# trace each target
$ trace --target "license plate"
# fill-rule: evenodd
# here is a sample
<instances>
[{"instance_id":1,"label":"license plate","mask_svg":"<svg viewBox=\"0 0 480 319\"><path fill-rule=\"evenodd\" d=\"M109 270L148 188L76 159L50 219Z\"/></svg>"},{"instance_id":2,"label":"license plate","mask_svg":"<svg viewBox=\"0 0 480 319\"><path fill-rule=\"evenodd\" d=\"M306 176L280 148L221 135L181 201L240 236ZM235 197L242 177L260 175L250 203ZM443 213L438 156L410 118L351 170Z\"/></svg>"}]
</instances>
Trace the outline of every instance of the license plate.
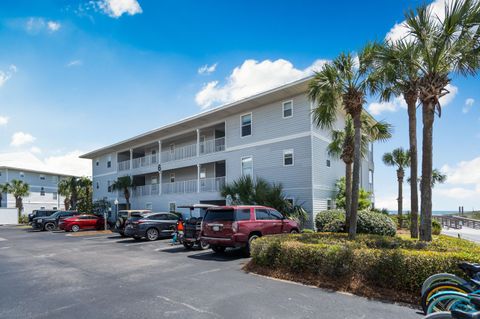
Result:
<instances>
[{"instance_id":1,"label":"license plate","mask_svg":"<svg viewBox=\"0 0 480 319\"><path fill-rule=\"evenodd\" d=\"M219 231L220 229L220 227L218 226L214 226L212 227L213 231Z\"/></svg>"}]
</instances>

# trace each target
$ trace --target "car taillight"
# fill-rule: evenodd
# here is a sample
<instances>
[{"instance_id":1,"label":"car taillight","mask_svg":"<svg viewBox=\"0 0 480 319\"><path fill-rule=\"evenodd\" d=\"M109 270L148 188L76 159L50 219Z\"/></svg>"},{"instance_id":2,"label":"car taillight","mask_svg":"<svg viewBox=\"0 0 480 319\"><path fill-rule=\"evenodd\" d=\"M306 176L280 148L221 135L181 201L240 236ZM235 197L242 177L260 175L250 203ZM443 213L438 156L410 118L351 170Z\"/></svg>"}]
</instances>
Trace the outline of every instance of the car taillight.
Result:
<instances>
[{"instance_id":1,"label":"car taillight","mask_svg":"<svg viewBox=\"0 0 480 319\"><path fill-rule=\"evenodd\" d=\"M236 232L234 233L238 232L238 224L237 222L233 222L232 224L232 228L233 232Z\"/></svg>"}]
</instances>

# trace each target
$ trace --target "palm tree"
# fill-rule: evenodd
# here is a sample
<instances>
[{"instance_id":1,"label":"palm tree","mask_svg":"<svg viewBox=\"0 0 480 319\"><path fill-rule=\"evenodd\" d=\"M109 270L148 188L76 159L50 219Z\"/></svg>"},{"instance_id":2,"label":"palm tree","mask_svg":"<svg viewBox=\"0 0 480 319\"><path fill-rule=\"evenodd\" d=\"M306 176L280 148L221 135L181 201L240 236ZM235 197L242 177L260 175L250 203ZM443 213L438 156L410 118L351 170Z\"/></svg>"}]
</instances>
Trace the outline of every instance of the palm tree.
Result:
<instances>
[{"instance_id":1,"label":"palm tree","mask_svg":"<svg viewBox=\"0 0 480 319\"><path fill-rule=\"evenodd\" d=\"M420 57L418 47L411 41L407 41L403 39L395 42L388 41L382 45L377 46L377 51L374 58L375 72L379 72L379 77L382 78L380 92L381 101L388 101L394 96L398 96L402 95L407 105L409 124L410 179L414 181L411 185L411 194L410 198L411 214L410 232L412 238L418 238L418 187L417 183L418 177L417 133L417 121L416 116L417 104L419 93L419 65Z\"/></svg>"},{"instance_id":2,"label":"palm tree","mask_svg":"<svg viewBox=\"0 0 480 319\"><path fill-rule=\"evenodd\" d=\"M342 159L345 164L345 197L346 229L348 229L350 218L350 214L352 182L352 167L354 154L354 130L352 120L350 116L347 116L345 126L343 130L332 130L331 135L332 141L327 147L327 151L330 156ZM383 122L376 122L371 117L364 113L362 113L362 136L361 153L363 157L366 157L368 153L368 143L375 141L383 141L390 138L392 129L390 124Z\"/></svg>"},{"instance_id":3,"label":"palm tree","mask_svg":"<svg viewBox=\"0 0 480 319\"><path fill-rule=\"evenodd\" d=\"M76 210L77 208L78 196L79 178L71 176L66 179L66 183L70 193L70 207L72 210Z\"/></svg>"},{"instance_id":4,"label":"palm tree","mask_svg":"<svg viewBox=\"0 0 480 319\"><path fill-rule=\"evenodd\" d=\"M432 174L432 181L431 186L433 189L436 184L441 184L445 183L447 179L447 175L443 174L439 169L433 169ZM410 178L406 181L409 183L411 183L411 179ZM421 177L417 180L421 182Z\"/></svg>"},{"instance_id":5,"label":"palm tree","mask_svg":"<svg viewBox=\"0 0 480 319\"><path fill-rule=\"evenodd\" d=\"M3 197L3 193L8 193L8 183L4 184L0 184L0 208L2 205Z\"/></svg>"},{"instance_id":6,"label":"palm tree","mask_svg":"<svg viewBox=\"0 0 480 319\"><path fill-rule=\"evenodd\" d=\"M79 201L78 208L80 211L87 212L91 212L93 208L92 197L93 190L92 185L92 181L87 177L80 177L77 182L78 186Z\"/></svg>"},{"instance_id":7,"label":"palm tree","mask_svg":"<svg viewBox=\"0 0 480 319\"><path fill-rule=\"evenodd\" d=\"M479 38L480 2L473 0L456 0L445 6L445 18L438 17L426 4L415 10L409 11L406 15L405 27L407 28L409 37L413 43L418 49L420 58L418 62L419 76L419 99L422 105L423 136L422 141L422 162L421 203L420 240L432 241L432 185L433 126L436 112L441 117L441 107L440 98L449 93L447 86L451 81L451 75L458 74L464 76L477 74L480 64L480 47Z\"/></svg>"},{"instance_id":8,"label":"palm tree","mask_svg":"<svg viewBox=\"0 0 480 319\"><path fill-rule=\"evenodd\" d=\"M26 183L20 180L13 179L10 183L7 183L7 191L14 196L17 210L18 210L18 217L20 221L22 211L23 209L23 197L25 197L29 195L29 184Z\"/></svg>"},{"instance_id":9,"label":"palm tree","mask_svg":"<svg viewBox=\"0 0 480 319\"><path fill-rule=\"evenodd\" d=\"M397 169L396 174L397 172L398 190L398 199L397 197L398 205L398 215L400 229L402 227L403 219L402 215L403 213L403 184L405 172L404 171L405 168L410 166L410 155L408 151L406 151L402 148L398 148L389 153L385 153L382 159L385 165L390 166L395 166Z\"/></svg>"},{"instance_id":10,"label":"palm tree","mask_svg":"<svg viewBox=\"0 0 480 319\"><path fill-rule=\"evenodd\" d=\"M62 179L58 184L58 194L62 196L64 196L64 202L65 210L69 210L70 208L70 202L71 192L69 182L67 179Z\"/></svg>"},{"instance_id":11,"label":"palm tree","mask_svg":"<svg viewBox=\"0 0 480 319\"><path fill-rule=\"evenodd\" d=\"M371 72L371 61L374 51L374 45L368 45L358 54L358 60L350 53L342 53L330 63L324 65L321 71L315 73L314 77L309 85L309 98L317 105L313 111L314 122L322 128L326 128L331 129L337 118L338 112L342 110L352 118L354 130L353 168L352 179L352 191L350 213L349 238L353 239L356 235L360 175L362 123L361 116L363 110L363 104L368 93L375 91L376 87L376 83L375 79L369 76Z\"/></svg>"},{"instance_id":12,"label":"palm tree","mask_svg":"<svg viewBox=\"0 0 480 319\"><path fill-rule=\"evenodd\" d=\"M111 186L113 190L122 190L127 204L128 210L130 207L130 189L135 188L135 186L131 177L129 176L125 176L121 177L118 177L118 178Z\"/></svg>"}]
</instances>

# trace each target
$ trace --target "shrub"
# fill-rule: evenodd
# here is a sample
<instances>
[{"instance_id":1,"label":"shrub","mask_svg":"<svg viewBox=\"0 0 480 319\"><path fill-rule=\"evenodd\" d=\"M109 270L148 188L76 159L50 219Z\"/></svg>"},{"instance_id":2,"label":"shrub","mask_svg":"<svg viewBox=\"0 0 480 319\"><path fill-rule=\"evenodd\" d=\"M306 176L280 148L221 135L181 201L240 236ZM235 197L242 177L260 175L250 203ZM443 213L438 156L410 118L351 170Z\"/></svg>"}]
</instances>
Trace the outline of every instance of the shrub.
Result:
<instances>
[{"instance_id":1,"label":"shrub","mask_svg":"<svg viewBox=\"0 0 480 319\"><path fill-rule=\"evenodd\" d=\"M19 219L19 224L28 224L29 220L28 219L28 215L22 214Z\"/></svg>"},{"instance_id":2,"label":"shrub","mask_svg":"<svg viewBox=\"0 0 480 319\"><path fill-rule=\"evenodd\" d=\"M270 236L258 239L252 245L252 263L269 269L275 269L286 272L294 276L298 274L302 279L306 276L326 276L336 280L359 280L370 286L387 288L417 296L424 280L434 273L448 272L462 275L457 266L460 261L480 262L480 246L467 241L445 236L440 236L430 243L422 242L397 236L393 237L374 235L358 235L356 241L348 241L346 234L324 233Z\"/></svg>"},{"instance_id":3,"label":"shrub","mask_svg":"<svg viewBox=\"0 0 480 319\"><path fill-rule=\"evenodd\" d=\"M357 229L357 233L374 234L392 236L396 235L396 226L392 219L388 216L381 213L370 211L360 211L358 214ZM323 232L341 232L345 231L345 213L340 210L331 210L318 213L315 218L315 224L318 231Z\"/></svg>"},{"instance_id":4,"label":"shrub","mask_svg":"<svg viewBox=\"0 0 480 319\"><path fill-rule=\"evenodd\" d=\"M303 228L302 233L309 233L310 234L315 232L311 229L304 229Z\"/></svg>"},{"instance_id":5,"label":"shrub","mask_svg":"<svg viewBox=\"0 0 480 319\"><path fill-rule=\"evenodd\" d=\"M435 235L440 235L442 228L442 226L439 221L435 220L432 220L432 234Z\"/></svg>"}]
</instances>

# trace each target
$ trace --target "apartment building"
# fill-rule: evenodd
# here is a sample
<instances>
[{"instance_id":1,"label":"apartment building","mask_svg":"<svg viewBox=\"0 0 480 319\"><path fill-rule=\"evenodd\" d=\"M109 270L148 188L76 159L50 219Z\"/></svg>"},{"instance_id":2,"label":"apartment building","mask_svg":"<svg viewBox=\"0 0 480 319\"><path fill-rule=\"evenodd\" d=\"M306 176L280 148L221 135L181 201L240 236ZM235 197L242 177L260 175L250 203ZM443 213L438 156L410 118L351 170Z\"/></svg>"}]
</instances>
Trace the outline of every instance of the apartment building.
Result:
<instances>
[{"instance_id":1,"label":"apartment building","mask_svg":"<svg viewBox=\"0 0 480 319\"><path fill-rule=\"evenodd\" d=\"M34 210L43 209L64 209L64 198L58 194L58 181L68 176L55 173L21 168L9 166L0 166L0 184L5 184L10 182L13 180L21 180L29 184L29 196L23 198L24 214L30 213ZM11 194L3 193L0 207L15 208L16 206L15 198Z\"/></svg>"},{"instance_id":2,"label":"apartment building","mask_svg":"<svg viewBox=\"0 0 480 319\"><path fill-rule=\"evenodd\" d=\"M92 160L94 199L118 200L121 208L125 206L124 194L112 190L111 185L120 176L130 175L136 186L132 191L131 208L159 211L175 210L178 205L201 203L224 204L225 200L218 191L224 183L230 183L244 175L263 178L271 182L282 183L286 195L295 202L302 204L311 215L311 220L319 211L334 207L335 182L344 175L345 167L342 161L328 156L326 149L330 141L330 133L313 125L311 111L313 106L307 96L309 77L199 114L80 156ZM373 192L373 147L362 164L361 183L363 188ZM344 116L340 114L335 127L342 128L344 124Z\"/></svg>"}]
</instances>

